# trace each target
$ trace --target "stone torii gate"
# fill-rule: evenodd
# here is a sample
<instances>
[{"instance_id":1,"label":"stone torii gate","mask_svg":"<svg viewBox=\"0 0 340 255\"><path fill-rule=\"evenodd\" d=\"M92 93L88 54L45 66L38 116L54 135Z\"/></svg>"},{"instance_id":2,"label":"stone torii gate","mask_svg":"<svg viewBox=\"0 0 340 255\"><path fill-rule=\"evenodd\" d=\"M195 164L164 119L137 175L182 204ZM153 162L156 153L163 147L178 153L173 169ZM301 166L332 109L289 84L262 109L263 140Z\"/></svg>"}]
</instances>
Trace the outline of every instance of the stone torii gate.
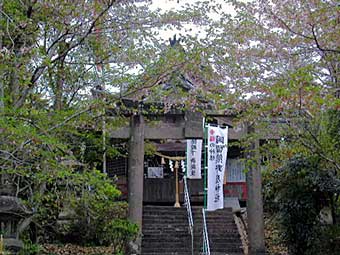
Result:
<instances>
[{"instance_id":1,"label":"stone torii gate","mask_svg":"<svg viewBox=\"0 0 340 255\"><path fill-rule=\"evenodd\" d=\"M144 159L144 139L150 140L173 139L181 140L188 139L203 139L203 117L201 113L195 112L177 112L172 113L143 115L139 113L130 115L130 125L116 130L111 130L109 136L112 138L129 139L128 179L128 195L129 211L128 216L130 220L138 225L141 231L142 226L143 206ZM259 166L257 166L247 173L247 177L248 199L247 204L248 224L249 250L250 255L261 255L265 253L264 236L263 207L261 189L261 174ZM230 127L229 131L228 138L237 140L245 136L249 130L245 127L235 129ZM156 124L146 123L144 117L149 116L157 119ZM141 249L141 238L140 234L136 241L137 249L137 254ZM260 142L255 142L252 147L257 151ZM210 117L221 116L228 119L227 115L211 114ZM252 157L257 155L248 155Z\"/></svg>"}]
</instances>

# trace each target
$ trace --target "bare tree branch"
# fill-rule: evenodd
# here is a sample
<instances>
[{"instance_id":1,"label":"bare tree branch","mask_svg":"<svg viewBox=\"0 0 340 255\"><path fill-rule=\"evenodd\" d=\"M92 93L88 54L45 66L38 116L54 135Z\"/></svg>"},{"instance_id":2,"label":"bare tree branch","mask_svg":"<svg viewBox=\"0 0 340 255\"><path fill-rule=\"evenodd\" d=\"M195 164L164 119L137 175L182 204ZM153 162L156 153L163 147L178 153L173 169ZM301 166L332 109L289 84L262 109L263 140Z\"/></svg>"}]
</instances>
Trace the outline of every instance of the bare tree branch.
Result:
<instances>
[{"instance_id":1,"label":"bare tree branch","mask_svg":"<svg viewBox=\"0 0 340 255\"><path fill-rule=\"evenodd\" d=\"M340 54L340 50L330 49L325 48L321 47L321 46L317 38L317 36L315 30L315 24L313 24L312 27L312 31L313 39L316 45L316 46L320 51L325 52L330 52Z\"/></svg>"},{"instance_id":2,"label":"bare tree branch","mask_svg":"<svg viewBox=\"0 0 340 255\"><path fill-rule=\"evenodd\" d=\"M61 54L57 57L51 60L52 64L56 62L60 59L65 57L71 50L77 47L82 44L85 40L93 31L97 23L100 19L113 5L116 1L110 1L108 5L101 11L93 21L90 26L88 30L86 32L77 42L70 46ZM36 82L41 76L47 67L49 65L45 64L44 64L36 68L31 77L30 82L26 88L22 91L21 96L17 101L15 104L15 108L20 108L24 103L26 99L26 98L30 91L34 86ZM64 38L64 34L55 41L58 41L52 44L52 45L56 45L58 42ZM51 46L49 49L51 55Z\"/></svg>"}]
</instances>

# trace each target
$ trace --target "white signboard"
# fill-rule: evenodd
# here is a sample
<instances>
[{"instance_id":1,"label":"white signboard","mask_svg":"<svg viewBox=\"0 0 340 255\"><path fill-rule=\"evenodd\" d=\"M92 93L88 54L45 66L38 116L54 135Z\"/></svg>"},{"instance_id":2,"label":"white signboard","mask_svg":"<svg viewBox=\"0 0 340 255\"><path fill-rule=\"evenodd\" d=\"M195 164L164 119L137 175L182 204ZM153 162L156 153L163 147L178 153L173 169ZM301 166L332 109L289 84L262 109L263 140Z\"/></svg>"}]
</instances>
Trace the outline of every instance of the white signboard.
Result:
<instances>
[{"instance_id":1,"label":"white signboard","mask_svg":"<svg viewBox=\"0 0 340 255\"><path fill-rule=\"evenodd\" d=\"M148 178L163 178L163 167L148 167Z\"/></svg>"},{"instance_id":2,"label":"white signboard","mask_svg":"<svg viewBox=\"0 0 340 255\"><path fill-rule=\"evenodd\" d=\"M244 172L245 166L244 162L242 160L238 159L228 159L227 162L227 167L226 171L227 175L227 182L229 183L242 182L246 182L246 177Z\"/></svg>"},{"instance_id":3,"label":"white signboard","mask_svg":"<svg viewBox=\"0 0 340 255\"><path fill-rule=\"evenodd\" d=\"M194 179L201 179L201 162L202 144L202 140L200 139L193 139L191 140L187 140L187 178Z\"/></svg>"},{"instance_id":4,"label":"white signboard","mask_svg":"<svg viewBox=\"0 0 340 255\"><path fill-rule=\"evenodd\" d=\"M207 155L208 167L208 181L207 206L207 210L210 211L223 208L224 203L223 192L223 184L225 168L227 156L228 136L228 128L223 129L218 127L212 127L208 126L208 151Z\"/></svg>"}]
</instances>

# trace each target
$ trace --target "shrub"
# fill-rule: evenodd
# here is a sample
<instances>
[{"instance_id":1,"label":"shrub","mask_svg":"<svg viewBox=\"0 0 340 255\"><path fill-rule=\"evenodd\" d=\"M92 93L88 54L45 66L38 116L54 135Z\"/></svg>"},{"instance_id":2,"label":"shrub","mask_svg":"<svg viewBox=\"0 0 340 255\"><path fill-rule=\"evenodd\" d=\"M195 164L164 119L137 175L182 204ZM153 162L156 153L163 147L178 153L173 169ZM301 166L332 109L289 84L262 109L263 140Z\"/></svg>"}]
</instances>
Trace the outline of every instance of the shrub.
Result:
<instances>
[{"instance_id":1,"label":"shrub","mask_svg":"<svg viewBox=\"0 0 340 255\"><path fill-rule=\"evenodd\" d=\"M322 225L319 218L321 209L326 206L330 207L333 200L334 195L340 191L339 181L333 171L322 170L318 158L310 157L295 156L286 163L283 167L273 171L267 178L267 182L264 187L265 187L266 200L272 202L270 208L276 215L280 226L281 238L283 242L287 245L290 254L303 254L308 255L325 254L320 250L321 244L325 247L329 244L329 240L324 239L324 235L329 229Z\"/></svg>"},{"instance_id":2,"label":"shrub","mask_svg":"<svg viewBox=\"0 0 340 255\"><path fill-rule=\"evenodd\" d=\"M39 254L41 250L41 246L39 244L35 244L33 243L29 240L25 240L24 243L24 247L20 250L19 255L37 255Z\"/></svg>"},{"instance_id":3,"label":"shrub","mask_svg":"<svg viewBox=\"0 0 340 255\"><path fill-rule=\"evenodd\" d=\"M54 188L53 192L47 192L37 199L39 206L37 211L35 220L40 226L39 231L40 241L53 243L57 242L66 243L71 243L88 246L99 245L116 245L118 250L123 250L128 241L134 238L138 230L137 226L127 221L127 212L128 206L126 202L119 201L120 193L112 181L105 175L96 170L89 170L85 171L80 171L66 172L64 179L57 179L53 182ZM66 217L61 223L59 220L59 216L62 211Z\"/></svg>"}]
</instances>

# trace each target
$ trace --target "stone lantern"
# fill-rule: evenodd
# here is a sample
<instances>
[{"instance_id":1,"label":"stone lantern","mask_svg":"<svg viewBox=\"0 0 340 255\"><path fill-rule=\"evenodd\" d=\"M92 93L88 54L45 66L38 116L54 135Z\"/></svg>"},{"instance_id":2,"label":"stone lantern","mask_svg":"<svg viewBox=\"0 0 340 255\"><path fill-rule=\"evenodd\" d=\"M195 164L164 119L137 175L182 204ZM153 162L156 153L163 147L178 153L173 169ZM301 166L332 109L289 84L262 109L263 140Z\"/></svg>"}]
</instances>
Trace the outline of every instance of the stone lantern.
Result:
<instances>
[{"instance_id":1,"label":"stone lantern","mask_svg":"<svg viewBox=\"0 0 340 255\"><path fill-rule=\"evenodd\" d=\"M20 233L28 226L31 220L32 212L27 209L20 201L17 197L12 196L8 196L2 195L0 198L0 232L3 236L4 245L6 250L11 250L9 251L15 252L19 251L23 246L23 242L19 238Z\"/></svg>"}]
</instances>

